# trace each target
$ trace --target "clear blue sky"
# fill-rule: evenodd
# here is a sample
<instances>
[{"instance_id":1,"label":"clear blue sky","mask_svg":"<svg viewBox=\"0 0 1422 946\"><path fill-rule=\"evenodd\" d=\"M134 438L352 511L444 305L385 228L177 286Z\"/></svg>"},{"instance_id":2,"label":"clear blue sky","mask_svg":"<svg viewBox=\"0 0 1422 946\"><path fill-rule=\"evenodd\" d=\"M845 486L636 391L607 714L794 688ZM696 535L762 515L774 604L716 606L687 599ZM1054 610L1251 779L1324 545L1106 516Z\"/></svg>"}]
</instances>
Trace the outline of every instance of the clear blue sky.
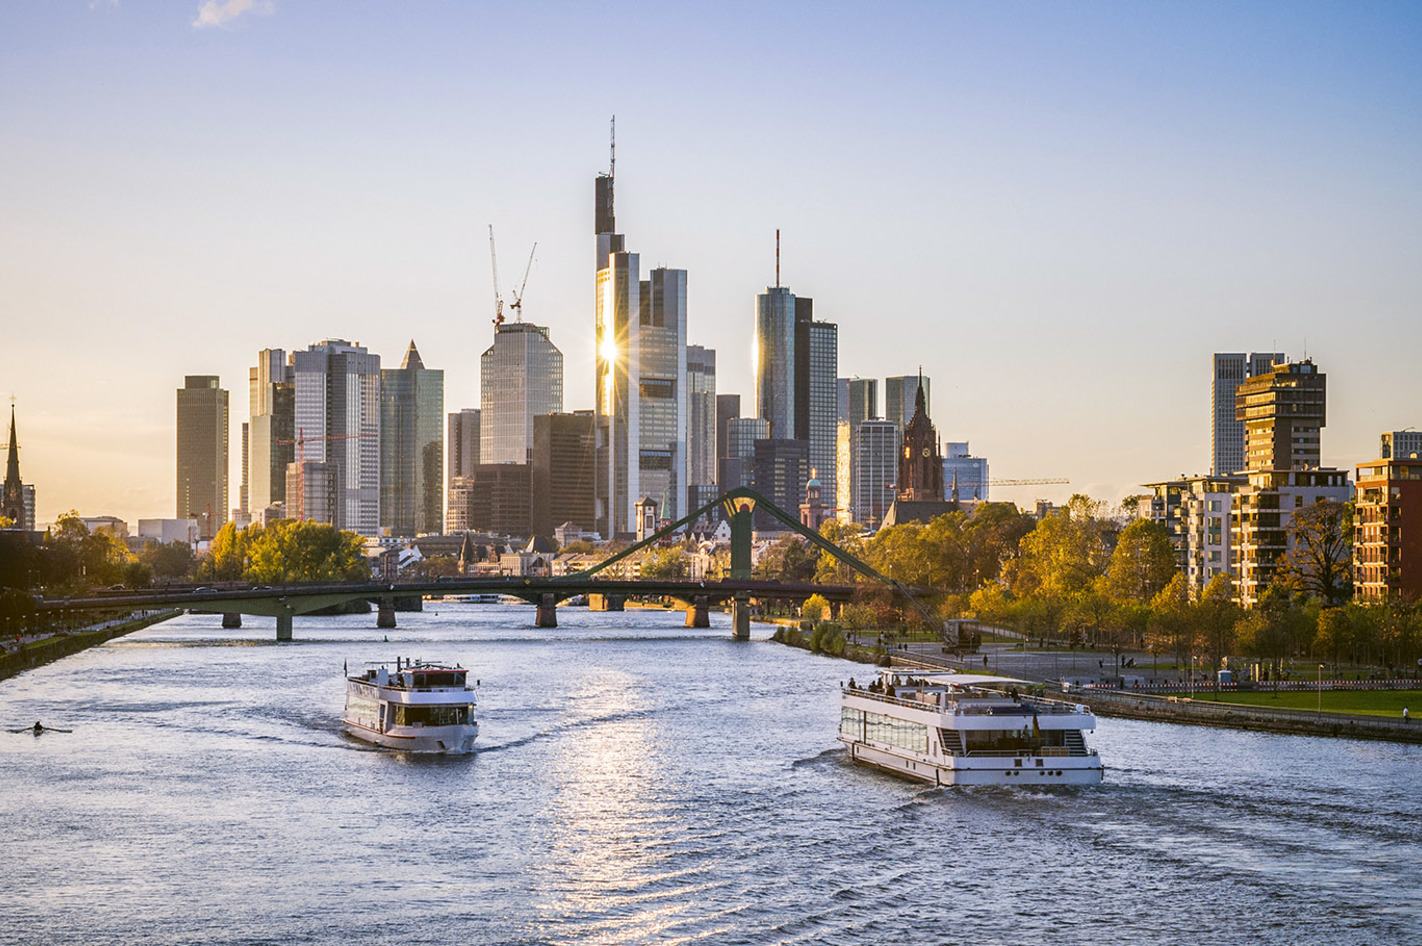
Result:
<instances>
[{"instance_id":1,"label":"clear blue sky","mask_svg":"<svg viewBox=\"0 0 1422 946\"><path fill-rule=\"evenodd\" d=\"M607 165L608 116L618 115L618 223L644 262L689 270L689 340L718 349L721 390L749 396L753 296L774 278L774 228L783 230L783 281L840 326L840 374L870 377L923 371L933 379L933 417L944 439L969 440L999 477L1070 476L1072 486L998 491L1020 502L1082 490L1113 501L1145 482L1208 468L1209 356L1215 350L1306 350L1330 377L1324 461L1344 466L1375 455L1378 432L1422 423L1422 5L1414 3L588 4L318 2L49 2L0 5L0 392L17 397L25 479L37 485L42 521L66 509L134 518L174 514L174 392L185 374L219 374L232 395L234 506L248 367L260 347L299 348L328 335L361 341L395 365L413 336L429 366L446 370L448 409L478 405L478 357L492 338L487 224L496 226L506 287L539 242L524 317L549 326L566 359L565 407L592 406L592 177Z\"/></svg>"}]
</instances>

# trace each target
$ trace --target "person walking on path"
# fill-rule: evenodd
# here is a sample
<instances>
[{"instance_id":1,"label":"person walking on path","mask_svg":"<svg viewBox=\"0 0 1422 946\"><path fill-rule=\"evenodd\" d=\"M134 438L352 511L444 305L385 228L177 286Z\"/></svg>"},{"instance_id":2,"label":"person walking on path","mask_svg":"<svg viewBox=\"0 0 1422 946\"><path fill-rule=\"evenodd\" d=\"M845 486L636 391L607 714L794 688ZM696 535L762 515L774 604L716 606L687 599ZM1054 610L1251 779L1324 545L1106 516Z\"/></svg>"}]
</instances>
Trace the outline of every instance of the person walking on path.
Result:
<instances>
[{"instance_id":1,"label":"person walking on path","mask_svg":"<svg viewBox=\"0 0 1422 946\"><path fill-rule=\"evenodd\" d=\"M1409 710L1407 707L1404 707L1402 713L1402 717L1405 723L1410 721Z\"/></svg>"}]
</instances>

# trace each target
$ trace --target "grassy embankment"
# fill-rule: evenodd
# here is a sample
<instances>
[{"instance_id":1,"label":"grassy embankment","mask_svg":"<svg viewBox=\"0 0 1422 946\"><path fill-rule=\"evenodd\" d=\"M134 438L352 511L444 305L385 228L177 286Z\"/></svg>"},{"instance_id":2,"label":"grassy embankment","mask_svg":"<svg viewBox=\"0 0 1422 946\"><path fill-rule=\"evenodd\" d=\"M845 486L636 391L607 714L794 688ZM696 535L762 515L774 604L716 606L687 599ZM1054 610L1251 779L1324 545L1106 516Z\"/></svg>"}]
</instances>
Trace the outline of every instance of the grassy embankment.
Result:
<instances>
[{"instance_id":1,"label":"grassy embankment","mask_svg":"<svg viewBox=\"0 0 1422 946\"><path fill-rule=\"evenodd\" d=\"M1343 713L1400 718L1403 709L1408 708L1415 714L1422 711L1422 690L1324 690L1321 694L1322 712ZM1316 691L1293 691L1276 693L1265 690L1248 692L1220 693L1218 702L1247 706L1304 711L1319 710L1320 694ZM1213 694L1201 691L1196 694L1195 701L1214 700Z\"/></svg>"}]
</instances>

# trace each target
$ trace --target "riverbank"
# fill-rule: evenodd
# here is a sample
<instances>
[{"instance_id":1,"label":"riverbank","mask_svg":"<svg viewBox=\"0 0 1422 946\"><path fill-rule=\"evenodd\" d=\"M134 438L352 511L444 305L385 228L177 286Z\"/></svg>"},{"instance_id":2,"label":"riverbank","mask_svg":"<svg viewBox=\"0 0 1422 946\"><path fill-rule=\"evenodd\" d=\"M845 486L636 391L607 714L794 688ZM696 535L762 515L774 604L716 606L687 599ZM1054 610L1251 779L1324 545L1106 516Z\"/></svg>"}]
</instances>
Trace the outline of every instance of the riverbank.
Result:
<instances>
[{"instance_id":1,"label":"riverbank","mask_svg":"<svg viewBox=\"0 0 1422 946\"><path fill-rule=\"evenodd\" d=\"M27 645L14 652L0 655L0 681L5 679L125 635L169 619L182 613L180 609L168 609L100 628L65 633Z\"/></svg>"}]
</instances>

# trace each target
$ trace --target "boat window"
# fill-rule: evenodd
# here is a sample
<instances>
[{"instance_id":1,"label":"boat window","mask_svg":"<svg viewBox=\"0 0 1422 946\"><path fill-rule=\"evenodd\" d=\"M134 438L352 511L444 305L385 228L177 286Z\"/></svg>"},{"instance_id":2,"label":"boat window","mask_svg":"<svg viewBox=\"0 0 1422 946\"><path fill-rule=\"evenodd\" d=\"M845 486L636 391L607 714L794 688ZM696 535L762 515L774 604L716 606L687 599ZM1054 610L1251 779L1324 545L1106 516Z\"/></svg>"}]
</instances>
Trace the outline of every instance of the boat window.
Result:
<instances>
[{"instance_id":1,"label":"boat window","mask_svg":"<svg viewBox=\"0 0 1422 946\"><path fill-rule=\"evenodd\" d=\"M395 725L410 726L416 725L428 726L467 725L471 718L470 707L466 705L412 706L396 703L392 708L394 712Z\"/></svg>"},{"instance_id":2,"label":"boat window","mask_svg":"<svg viewBox=\"0 0 1422 946\"><path fill-rule=\"evenodd\" d=\"M863 739L927 754L928 746L928 727L922 724L915 723L880 714L865 712Z\"/></svg>"}]
</instances>

